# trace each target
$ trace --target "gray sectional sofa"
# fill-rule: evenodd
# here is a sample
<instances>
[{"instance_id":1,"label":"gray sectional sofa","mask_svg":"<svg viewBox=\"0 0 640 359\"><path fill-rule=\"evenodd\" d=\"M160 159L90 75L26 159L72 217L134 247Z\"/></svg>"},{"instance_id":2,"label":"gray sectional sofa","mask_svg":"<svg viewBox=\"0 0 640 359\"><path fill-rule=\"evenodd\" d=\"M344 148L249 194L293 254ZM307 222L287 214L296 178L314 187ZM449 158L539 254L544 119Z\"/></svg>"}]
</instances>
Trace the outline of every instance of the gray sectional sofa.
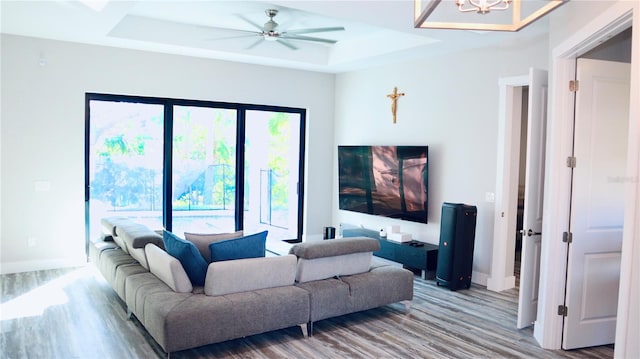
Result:
<instances>
[{"instance_id":1,"label":"gray sectional sofa","mask_svg":"<svg viewBox=\"0 0 640 359\"><path fill-rule=\"evenodd\" d=\"M90 259L126 305L128 313L136 317L164 351L168 353L294 326L301 326L304 334L313 335L313 322L329 318L403 301L407 308L413 296L413 273L400 267L385 265L372 265L372 252L380 248L377 240L364 237L302 243L294 245L288 255L213 262L208 264L204 287L192 286L180 261L164 251L163 236L142 225L123 218L106 218L101 221L104 235L90 243Z\"/></svg>"}]
</instances>

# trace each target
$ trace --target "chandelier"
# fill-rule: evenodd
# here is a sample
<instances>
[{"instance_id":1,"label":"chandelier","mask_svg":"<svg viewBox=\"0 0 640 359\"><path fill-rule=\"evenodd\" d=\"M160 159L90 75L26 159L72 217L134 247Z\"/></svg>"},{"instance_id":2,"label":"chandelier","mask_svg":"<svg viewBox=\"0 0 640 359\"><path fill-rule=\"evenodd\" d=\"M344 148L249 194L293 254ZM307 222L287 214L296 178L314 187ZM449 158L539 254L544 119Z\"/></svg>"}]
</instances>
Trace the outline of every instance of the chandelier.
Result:
<instances>
[{"instance_id":1,"label":"chandelier","mask_svg":"<svg viewBox=\"0 0 640 359\"><path fill-rule=\"evenodd\" d=\"M540 18L569 0L414 0L414 27L419 28L452 29L496 31L518 31ZM468 14L473 12L483 16Z\"/></svg>"},{"instance_id":2,"label":"chandelier","mask_svg":"<svg viewBox=\"0 0 640 359\"><path fill-rule=\"evenodd\" d=\"M487 0L481 0L477 1L471 0L469 2L471 7L469 8L465 7L466 1L464 0L457 0L456 4L460 12L470 12L475 11L478 13L484 14L488 13L492 10L507 10L512 1L513 0L498 0L491 2ZM503 4L499 6L499 4Z\"/></svg>"}]
</instances>

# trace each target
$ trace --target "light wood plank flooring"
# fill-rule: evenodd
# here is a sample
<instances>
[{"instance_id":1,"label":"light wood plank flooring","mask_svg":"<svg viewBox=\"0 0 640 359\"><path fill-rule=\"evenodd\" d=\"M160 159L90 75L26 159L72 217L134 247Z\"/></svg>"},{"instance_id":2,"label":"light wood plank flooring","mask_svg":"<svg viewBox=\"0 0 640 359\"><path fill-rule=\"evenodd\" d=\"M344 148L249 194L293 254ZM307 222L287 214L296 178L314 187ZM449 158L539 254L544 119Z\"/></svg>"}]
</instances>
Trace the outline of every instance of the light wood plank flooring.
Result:
<instances>
[{"instance_id":1,"label":"light wood plank flooring","mask_svg":"<svg viewBox=\"0 0 640 359\"><path fill-rule=\"evenodd\" d=\"M318 322L314 326L314 337L304 338L300 327L295 327L171 354L171 358L613 358L613 346L607 346L571 351L550 351L539 348L532 336L532 329L516 330L517 290L500 293L490 292L479 286L455 292L436 286L434 281L415 276L415 292L410 314L405 314L403 305L397 304ZM1 315L0 358L160 358L166 355L147 333L137 320L127 320L124 305L92 265L81 268L53 270L1 275Z\"/></svg>"}]
</instances>

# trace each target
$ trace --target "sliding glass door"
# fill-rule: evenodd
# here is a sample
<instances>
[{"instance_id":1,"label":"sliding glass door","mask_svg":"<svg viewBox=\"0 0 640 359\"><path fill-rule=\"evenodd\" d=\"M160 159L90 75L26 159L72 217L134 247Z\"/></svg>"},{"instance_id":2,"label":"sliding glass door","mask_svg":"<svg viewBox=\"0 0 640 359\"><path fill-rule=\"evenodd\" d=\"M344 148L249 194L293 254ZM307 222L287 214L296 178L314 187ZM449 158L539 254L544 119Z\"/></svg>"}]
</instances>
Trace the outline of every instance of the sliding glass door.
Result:
<instances>
[{"instance_id":1,"label":"sliding glass door","mask_svg":"<svg viewBox=\"0 0 640 359\"><path fill-rule=\"evenodd\" d=\"M300 130L301 122L299 113L292 113L252 110L246 112L245 129L245 159L244 164L245 182L244 228L252 232L269 230L269 238L285 239L297 238L299 199L298 192L300 165Z\"/></svg>"},{"instance_id":2,"label":"sliding glass door","mask_svg":"<svg viewBox=\"0 0 640 359\"><path fill-rule=\"evenodd\" d=\"M173 231L181 236L184 232L207 233L235 232L236 165L237 110L189 106L173 106L172 207Z\"/></svg>"},{"instance_id":3,"label":"sliding glass door","mask_svg":"<svg viewBox=\"0 0 640 359\"><path fill-rule=\"evenodd\" d=\"M183 237L184 232L219 233L240 230L250 233L269 230L268 240L299 240L301 236L302 209L305 110L300 109L201 101L91 94L86 95L86 154L85 163L87 240L100 235L100 218L111 216L129 217L155 230L165 228Z\"/></svg>"},{"instance_id":4,"label":"sliding glass door","mask_svg":"<svg viewBox=\"0 0 640 359\"><path fill-rule=\"evenodd\" d=\"M90 236L100 235L100 218L110 216L128 217L155 229L162 227L163 192L162 188L163 172L163 139L164 117L163 106L156 104L91 100L88 105L90 109L91 119L88 124L88 155L87 162L89 215L88 232Z\"/></svg>"}]
</instances>

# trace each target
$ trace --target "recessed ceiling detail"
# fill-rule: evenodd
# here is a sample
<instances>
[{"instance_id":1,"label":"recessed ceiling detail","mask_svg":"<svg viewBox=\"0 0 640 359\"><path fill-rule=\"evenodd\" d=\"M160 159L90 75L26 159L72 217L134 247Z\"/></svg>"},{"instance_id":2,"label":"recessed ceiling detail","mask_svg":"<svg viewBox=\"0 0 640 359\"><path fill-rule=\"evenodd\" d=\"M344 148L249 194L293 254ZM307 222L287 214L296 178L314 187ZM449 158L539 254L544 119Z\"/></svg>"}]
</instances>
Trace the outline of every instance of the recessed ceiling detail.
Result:
<instances>
[{"instance_id":1,"label":"recessed ceiling detail","mask_svg":"<svg viewBox=\"0 0 640 359\"><path fill-rule=\"evenodd\" d=\"M521 44L529 39L535 41L548 30L544 19L517 33L491 33L480 35L468 32L450 31L424 31L413 27L414 0L379 1L375 0L351 1L334 0L312 1L180 1L176 0L156 1L103 1L101 10L91 8L79 1L0 1L0 31L5 34L179 55L322 72L337 73L435 56L450 52L493 45ZM293 52L277 41L269 42L264 39L281 38L284 31L294 35L323 39L327 41L287 41L298 49ZM265 10L278 12L272 19L276 24L274 36L268 35L270 29L263 25L271 20ZM296 33L290 30L312 30L319 28L345 28L337 31Z\"/></svg>"}]
</instances>

